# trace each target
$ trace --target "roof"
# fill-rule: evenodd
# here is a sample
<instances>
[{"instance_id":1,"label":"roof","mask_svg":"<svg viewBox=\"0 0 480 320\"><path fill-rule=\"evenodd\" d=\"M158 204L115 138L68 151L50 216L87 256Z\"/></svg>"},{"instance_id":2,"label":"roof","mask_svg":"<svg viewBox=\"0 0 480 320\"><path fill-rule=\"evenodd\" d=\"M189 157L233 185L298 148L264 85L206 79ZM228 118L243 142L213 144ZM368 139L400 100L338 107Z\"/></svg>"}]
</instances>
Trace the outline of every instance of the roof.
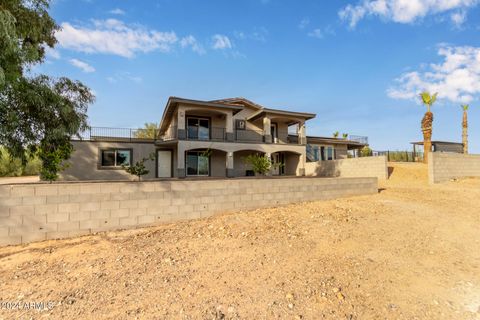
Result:
<instances>
[{"instance_id":1,"label":"roof","mask_svg":"<svg viewBox=\"0 0 480 320\"><path fill-rule=\"evenodd\" d=\"M296 117L301 118L305 118L303 119L308 120L314 118L315 118L316 114L311 113L295 112L276 109L264 108L255 113L248 117L247 120L254 120L264 116L267 114L272 114L280 116Z\"/></svg>"},{"instance_id":2,"label":"roof","mask_svg":"<svg viewBox=\"0 0 480 320\"><path fill-rule=\"evenodd\" d=\"M227 98L215 100L211 100L210 102L217 103L222 103L234 105L247 105L254 108L255 109L265 109L262 105L255 103L243 97L235 97L233 98Z\"/></svg>"},{"instance_id":3,"label":"roof","mask_svg":"<svg viewBox=\"0 0 480 320\"><path fill-rule=\"evenodd\" d=\"M347 147L362 147L367 145L367 144L359 142L360 141L348 140L339 138L327 137L311 136L307 136L306 139L307 139L307 143L319 143L334 144L347 145Z\"/></svg>"},{"instance_id":4,"label":"roof","mask_svg":"<svg viewBox=\"0 0 480 320\"><path fill-rule=\"evenodd\" d=\"M441 141L431 141L432 144L442 144L459 145L463 145L463 143L457 142ZM411 142L411 144L418 145L423 145L424 143L424 141L419 141L421 142Z\"/></svg>"}]
</instances>

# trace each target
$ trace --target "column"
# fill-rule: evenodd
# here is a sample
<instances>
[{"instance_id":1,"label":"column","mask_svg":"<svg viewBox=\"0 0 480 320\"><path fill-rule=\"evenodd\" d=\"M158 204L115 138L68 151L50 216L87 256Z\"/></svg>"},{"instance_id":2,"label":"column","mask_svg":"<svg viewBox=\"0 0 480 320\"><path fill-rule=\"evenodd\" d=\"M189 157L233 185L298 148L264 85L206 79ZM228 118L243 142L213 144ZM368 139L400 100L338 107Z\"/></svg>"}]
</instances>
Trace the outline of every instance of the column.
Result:
<instances>
[{"instance_id":1,"label":"column","mask_svg":"<svg viewBox=\"0 0 480 320\"><path fill-rule=\"evenodd\" d=\"M177 116L177 138L180 140L185 140L186 138L186 130L185 126L186 122L185 115L185 109L180 106L178 107Z\"/></svg>"},{"instance_id":2,"label":"column","mask_svg":"<svg viewBox=\"0 0 480 320\"><path fill-rule=\"evenodd\" d=\"M233 142L234 140L233 121L233 116L231 111L226 114L226 123L225 127L226 133L226 141Z\"/></svg>"},{"instance_id":3,"label":"column","mask_svg":"<svg viewBox=\"0 0 480 320\"><path fill-rule=\"evenodd\" d=\"M264 136L264 142L267 143L272 143L271 128L271 119L265 116L263 119L264 128L263 132Z\"/></svg>"},{"instance_id":4,"label":"column","mask_svg":"<svg viewBox=\"0 0 480 320\"><path fill-rule=\"evenodd\" d=\"M178 145L176 172L176 176L179 178L184 178L186 177L185 162L185 150L179 146Z\"/></svg>"},{"instance_id":5,"label":"column","mask_svg":"<svg viewBox=\"0 0 480 320\"><path fill-rule=\"evenodd\" d=\"M233 177L235 176L234 171L234 153L232 152L227 152L226 157L226 173L227 177Z\"/></svg>"}]
</instances>

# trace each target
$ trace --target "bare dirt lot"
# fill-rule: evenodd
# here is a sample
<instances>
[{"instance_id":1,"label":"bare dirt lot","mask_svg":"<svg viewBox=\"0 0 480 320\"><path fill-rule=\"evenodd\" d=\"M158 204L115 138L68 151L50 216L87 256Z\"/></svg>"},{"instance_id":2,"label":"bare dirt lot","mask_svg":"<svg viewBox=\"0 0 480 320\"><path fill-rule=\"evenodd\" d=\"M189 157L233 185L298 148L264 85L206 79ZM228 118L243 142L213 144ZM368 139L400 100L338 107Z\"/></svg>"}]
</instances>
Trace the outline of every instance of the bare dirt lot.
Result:
<instances>
[{"instance_id":1,"label":"bare dirt lot","mask_svg":"<svg viewBox=\"0 0 480 320\"><path fill-rule=\"evenodd\" d=\"M433 186L427 185L426 168L420 164L396 164L389 181L381 184L380 194L221 215L205 219L130 231L105 233L73 239L0 248L0 301L52 301L56 305L50 310L0 310L0 318L109 319L137 318L142 319L270 319L274 318L299 319L480 319L480 180L469 179Z\"/></svg>"}]
</instances>

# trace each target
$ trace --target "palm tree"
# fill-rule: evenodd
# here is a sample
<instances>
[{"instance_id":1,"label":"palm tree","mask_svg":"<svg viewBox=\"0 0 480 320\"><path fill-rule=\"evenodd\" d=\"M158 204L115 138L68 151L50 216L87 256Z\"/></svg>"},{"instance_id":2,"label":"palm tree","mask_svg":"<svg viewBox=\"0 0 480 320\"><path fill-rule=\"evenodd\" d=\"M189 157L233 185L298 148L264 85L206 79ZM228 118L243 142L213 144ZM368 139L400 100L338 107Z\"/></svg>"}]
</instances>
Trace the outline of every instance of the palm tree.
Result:
<instances>
[{"instance_id":1,"label":"palm tree","mask_svg":"<svg viewBox=\"0 0 480 320\"><path fill-rule=\"evenodd\" d=\"M427 106L427 111L424 116L421 123L421 128L423 133L424 139L424 163L428 163L428 157L431 150L432 122L433 124L433 113L431 112L431 108L437 98L437 93L430 95L430 92L425 91L420 94L420 96L423 104Z\"/></svg>"},{"instance_id":2,"label":"palm tree","mask_svg":"<svg viewBox=\"0 0 480 320\"><path fill-rule=\"evenodd\" d=\"M333 133L333 137L335 138L339 138L338 137L340 133L337 131Z\"/></svg>"},{"instance_id":3,"label":"palm tree","mask_svg":"<svg viewBox=\"0 0 480 320\"><path fill-rule=\"evenodd\" d=\"M144 128L140 129L138 129L133 133L134 137L134 138L143 139L155 139L158 131L158 124L156 123L144 123Z\"/></svg>"},{"instance_id":4,"label":"palm tree","mask_svg":"<svg viewBox=\"0 0 480 320\"><path fill-rule=\"evenodd\" d=\"M468 104L461 106L463 110L462 132L462 136L463 150L464 154L468 154L468 124L467 113L469 106Z\"/></svg>"},{"instance_id":5,"label":"palm tree","mask_svg":"<svg viewBox=\"0 0 480 320\"><path fill-rule=\"evenodd\" d=\"M345 138L345 141L348 137L348 133L343 133L342 136L344 140Z\"/></svg>"}]
</instances>

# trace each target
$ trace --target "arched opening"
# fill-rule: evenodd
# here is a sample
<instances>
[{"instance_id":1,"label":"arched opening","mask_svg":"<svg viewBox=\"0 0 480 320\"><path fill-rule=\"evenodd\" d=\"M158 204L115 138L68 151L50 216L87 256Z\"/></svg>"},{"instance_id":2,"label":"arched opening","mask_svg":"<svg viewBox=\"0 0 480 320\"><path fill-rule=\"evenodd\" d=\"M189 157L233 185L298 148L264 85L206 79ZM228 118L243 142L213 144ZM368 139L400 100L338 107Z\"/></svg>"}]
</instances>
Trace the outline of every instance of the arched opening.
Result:
<instances>
[{"instance_id":1,"label":"arched opening","mask_svg":"<svg viewBox=\"0 0 480 320\"><path fill-rule=\"evenodd\" d=\"M246 163L246 158L250 155L265 155L265 152L254 150L240 150L233 153L233 176L235 177L250 176L254 175L254 173L250 164Z\"/></svg>"},{"instance_id":2,"label":"arched opening","mask_svg":"<svg viewBox=\"0 0 480 320\"><path fill-rule=\"evenodd\" d=\"M185 151L185 173L187 177L227 177L227 152L222 150L205 148L201 149L191 149Z\"/></svg>"},{"instance_id":3,"label":"arched opening","mask_svg":"<svg viewBox=\"0 0 480 320\"><path fill-rule=\"evenodd\" d=\"M284 175L289 176L293 176L300 175L301 154L296 152L288 151L278 151L280 152L275 152L271 154L271 159L273 166L271 174L275 176L282 176Z\"/></svg>"}]
</instances>

